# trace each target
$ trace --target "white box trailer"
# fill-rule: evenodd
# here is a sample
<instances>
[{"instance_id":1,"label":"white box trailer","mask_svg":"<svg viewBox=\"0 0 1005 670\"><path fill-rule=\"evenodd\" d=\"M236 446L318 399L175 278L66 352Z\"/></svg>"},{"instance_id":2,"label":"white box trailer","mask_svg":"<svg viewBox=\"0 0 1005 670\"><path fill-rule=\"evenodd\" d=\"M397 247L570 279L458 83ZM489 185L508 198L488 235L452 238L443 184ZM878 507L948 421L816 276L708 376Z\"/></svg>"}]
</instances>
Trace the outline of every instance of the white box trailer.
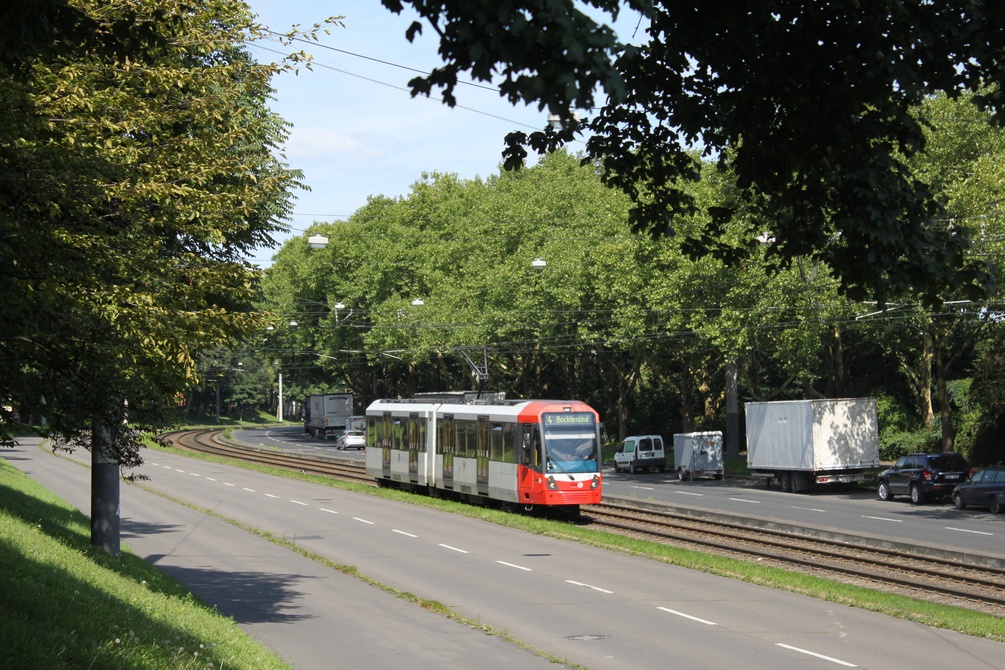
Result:
<instances>
[{"instance_id":1,"label":"white box trailer","mask_svg":"<svg viewBox=\"0 0 1005 670\"><path fill-rule=\"evenodd\" d=\"M723 447L723 435L721 431L706 431L674 434L674 466L680 480L690 480L696 477L712 477L720 481L724 474Z\"/></svg>"},{"instance_id":2,"label":"white box trailer","mask_svg":"<svg viewBox=\"0 0 1005 670\"><path fill-rule=\"evenodd\" d=\"M852 398L756 402L745 403L747 455L748 468L755 474L767 477L769 487L772 478L778 479L783 489L788 492L805 490L814 484L848 483L874 479L874 469L879 468L878 425L875 398Z\"/></svg>"},{"instance_id":3,"label":"white box trailer","mask_svg":"<svg viewBox=\"0 0 1005 670\"><path fill-rule=\"evenodd\" d=\"M305 406L306 431L312 436L327 439L329 435L338 435L346 430L349 419L353 414L353 393L337 393L335 394L314 394L307 396Z\"/></svg>"}]
</instances>

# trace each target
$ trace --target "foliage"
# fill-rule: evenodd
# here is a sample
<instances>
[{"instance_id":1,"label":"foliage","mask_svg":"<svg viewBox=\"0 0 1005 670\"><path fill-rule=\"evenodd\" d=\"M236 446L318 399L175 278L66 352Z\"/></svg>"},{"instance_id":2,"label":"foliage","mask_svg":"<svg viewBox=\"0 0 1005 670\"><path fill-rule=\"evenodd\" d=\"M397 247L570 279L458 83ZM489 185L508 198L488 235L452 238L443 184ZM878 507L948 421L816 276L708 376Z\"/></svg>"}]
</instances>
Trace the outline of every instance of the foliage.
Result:
<instances>
[{"instance_id":1,"label":"foliage","mask_svg":"<svg viewBox=\"0 0 1005 670\"><path fill-rule=\"evenodd\" d=\"M901 161L924 150L926 139L913 108L938 90L954 95L1003 82L1005 8L996 3L906 2L902 0L766 3L725 7L715 3L588 0L581 6L569 0L500 0L487 12L481 4L457 0L381 0L390 11L400 12L406 3L422 17L407 29L409 40L428 24L438 34L444 65L410 83L414 95L442 91L445 103L455 105L454 87L461 72L483 82L498 74L500 94L511 100L536 104L565 119L563 130L510 134L507 164L519 165L529 149L542 151L586 131L588 160L601 163L605 180L632 197L634 228L659 233L674 232L678 214L693 212L699 204L679 185L703 173L688 147L697 146L735 173L736 199L707 208L708 223L687 236L684 247L690 254L714 254L735 264L748 258L756 237L769 229L775 241L767 260L782 269L800 257L829 266L845 294L856 300L871 296L882 303L910 289L934 305L950 292L984 297L991 281L983 260L966 255L970 240L937 224L944 211L936 190ZM583 5L608 18L625 11L638 16L648 35L637 44L619 45L610 29L580 11ZM977 102L999 117L1005 92L992 88L983 90ZM726 243L720 235L737 216L746 214L746 234ZM607 99L594 115L577 123L571 110L593 110L598 89Z\"/></svg>"},{"instance_id":2,"label":"foliage","mask_svg":"<svg viewBox=\"0 0 1005 670\"><path fill-rule=\"evenodd\" d=\"M0 181L0 294L6 318L0 336L1 368L6 388L23 403L44 397L50 427L70 444L88 444L92 420L110 428L122 463L136 459L136 433L121 420L127 415L134 424L152 420L166 407L165 400L196 378L195 352L257 327L262 319L249 311L255 272L241 259L249 250L269 241L290 209L299 174L287 168L276 154L286 136L286 124L267 109L275 66L254 64L245 46L256 32L248 6L235 0L77 1L67 4L52 1L28 12L23 37L33 41L21 57L8 51L1 62Z\"/></svg>"}]
</instances>

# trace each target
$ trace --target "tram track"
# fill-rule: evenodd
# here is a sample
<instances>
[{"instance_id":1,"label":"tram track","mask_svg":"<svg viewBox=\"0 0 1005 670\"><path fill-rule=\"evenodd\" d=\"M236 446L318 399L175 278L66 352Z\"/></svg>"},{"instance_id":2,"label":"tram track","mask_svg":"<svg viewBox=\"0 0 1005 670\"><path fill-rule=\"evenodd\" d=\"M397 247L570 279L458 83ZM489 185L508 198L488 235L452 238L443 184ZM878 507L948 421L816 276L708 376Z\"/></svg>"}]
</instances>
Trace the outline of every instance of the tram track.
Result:
<instances>
[{"instance_id":1,"label":"tram track","mask_svg":"<svg viewBox=\"0 0 1005 670\"><path fill-rule=\"evenodd\" d=\"M853 542L815 537L797 532L708 520L671 512L637 508L627 504L606 502L584 508L581 526L807 573L883 591L974 609L1000 616L1005 615L1005 569L951 558L942 558ZM190 430L161 435L161 441L186 450L336 479L375 486L374 480L365 474L365 468L357 463L261 449L226 441L219 430Z\"/></svg>"},{"instance_id":2,"label":"tram track","mask_svg":"<svg viewBox=\"0 0 1005 670\"><path fill-rule=\"evenodd\" d=\"M827 576L842 581L929 600L935 599L953 605L973 608L999 615L1005 614L1005 570L985 565L838 540L817 538L793 532L706 520L667 512L644 510L621 504L604 503L589 507L590 527L680 546Z\"/></svg>"},{"instance_id":3,"label":"tram track","mask_svg":"<svg viewBox=\"0 0 1005 670\"><path fill-rule=\"evenodd\" d=\"M267 450L229 442L223 438L222 431L214 429L205 429L172 432L158 436L161 441L172 446L190 451L283 469L361 484L376 486L375 480L365 475L365 468L357 464L345 461L302 456L280 451Z\"/></svg>"}]
</instances>

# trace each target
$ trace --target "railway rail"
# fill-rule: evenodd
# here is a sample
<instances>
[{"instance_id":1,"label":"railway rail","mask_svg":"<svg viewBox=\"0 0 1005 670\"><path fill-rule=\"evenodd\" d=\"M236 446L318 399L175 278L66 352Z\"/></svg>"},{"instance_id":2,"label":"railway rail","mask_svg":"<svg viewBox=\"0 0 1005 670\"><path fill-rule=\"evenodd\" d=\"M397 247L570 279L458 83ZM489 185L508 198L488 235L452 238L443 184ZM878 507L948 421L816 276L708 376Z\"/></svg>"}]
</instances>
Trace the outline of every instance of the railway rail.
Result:
<instances>
[{"instance_id":1,"label":"railway rail","mask_svg":"<svg viewBox=\"0 0 1005 670\"><path fill-rule=\"evenodd\" d=\"M375 485L375 480L366 476L364 468L351 462L295 455L280 451L270 450L235 444L224 439L220 430L191 430L168 433L160 436L161 440L176 447L205 454L229 458L242 461L368 485Z\"/></svg>"},{"instance_id":2,"label":"railway rail","mask_svg":"<svg viewBox=\"0 0 1005 670\"><path fill-rule=\"evenodd\" d=\"M660 542L825 576L842 581L1005 616L1005 570L996 567L849 542L813 537L789 531L698 519L690 516L605 502L584 509L584 526ZM360 464L248 447L225 441L220 430L172 432L161 437L164 441L189 450L342 480L375 485Z\"/></svg>"},{"instance_id":3,"label":"railway rail","mask_svg":"<svg viewBox=\"0 0 1005 670\"><path fill-rule=\"evenodd\" d=\"M671 544L799 570L873 588L980 610L998 615L1005 615L1005 569L856 543L812 537L788 531L703 520L673 513L642 510L625 505L604 503L588 509L591 525L606 530Z\"/></svg>"}]
</instances>

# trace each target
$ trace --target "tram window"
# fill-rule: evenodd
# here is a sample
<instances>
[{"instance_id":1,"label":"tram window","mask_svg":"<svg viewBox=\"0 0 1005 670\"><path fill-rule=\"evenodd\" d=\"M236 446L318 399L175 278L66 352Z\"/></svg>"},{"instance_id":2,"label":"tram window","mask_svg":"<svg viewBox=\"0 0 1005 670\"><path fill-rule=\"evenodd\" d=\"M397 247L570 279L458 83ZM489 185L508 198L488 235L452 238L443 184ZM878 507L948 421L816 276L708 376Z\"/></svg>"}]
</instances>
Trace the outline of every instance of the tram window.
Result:
<instances>
[{"instance_id":1,"label":"tram window","mask_svg":"<svg viewBox=\"0 0 1005 670\"><path fill-rule=\"evenodd\" d=\"M459 457L468 457L469 444L473 452L474 446L474 422L462 420L458 420L454 422L457 428L456 433L457 438L456 447L456 452Z\"/></svg>"},{"instance_id":2,"label":"tram window","mask_svg":"<svg viewBox=\"0 0 1005 670\"><path fill-rule=\"evenodd\" d=\"M503 428L501 424L492 424L489 435L490 449L490 460L499 461L503 461Z\"/></svg>"},{"instance_id":3,"label":"tram window","mask_svg":"<svg viewBox=\"0 0 1005 670\"><path fill-rule=\"evenodd\" d=\"M502 425L502 462L511 463L516 463L514 444L515 444L515 424L510 423Z\"/></svg>"},{"instance_id":4,"label":"tram window","mask_svg":"<svg viewBox=\"0 0 1005 670\"><path fill-rule=\"evenodd\" d=\"M400 419L395 419L392 424L391 437L391 449L401 449L405 448L404 441L404 428Z\"/></svg>"}]
</instances>

